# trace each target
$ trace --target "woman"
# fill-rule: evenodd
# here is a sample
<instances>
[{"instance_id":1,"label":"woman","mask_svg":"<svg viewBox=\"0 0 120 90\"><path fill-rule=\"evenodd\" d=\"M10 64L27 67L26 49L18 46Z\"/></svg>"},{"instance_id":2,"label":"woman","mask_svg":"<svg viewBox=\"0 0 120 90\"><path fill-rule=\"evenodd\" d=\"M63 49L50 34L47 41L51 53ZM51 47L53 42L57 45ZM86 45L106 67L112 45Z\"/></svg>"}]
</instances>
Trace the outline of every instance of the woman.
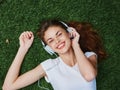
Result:
<instances>
[{"instance_id":1,"label":"woman","mask_svg":"<svg viewBox=\"0 0 120 90\"><path fill-rule=\"evenodd\" d=\"M95 80L97 73L97 59L101 59L105 57L106 55L102 47L101 41L98 35L94 30L93 32L91 25L87 23L71 22L67 25L63 22L55 20L49 20L44 22L38 32L38 34L42 41L43 45L44 48L49 47L50 49L46 51L48 51L48 53L51 49L52 54L54 54L54 52L58 54L58 57L54 59L49 59L43 62L35 68L19 76L20 67L27 52L33 43L34 37L33 33L31 31L27 31L22 33L19 38L20 44L17 54L6 76L3 87L3 90L16 90L31 84L43 77L45 77L46 81L51 83L52 87L53 85L54 90L96 90L96 80Z\"/></svg>"}]
</instances>

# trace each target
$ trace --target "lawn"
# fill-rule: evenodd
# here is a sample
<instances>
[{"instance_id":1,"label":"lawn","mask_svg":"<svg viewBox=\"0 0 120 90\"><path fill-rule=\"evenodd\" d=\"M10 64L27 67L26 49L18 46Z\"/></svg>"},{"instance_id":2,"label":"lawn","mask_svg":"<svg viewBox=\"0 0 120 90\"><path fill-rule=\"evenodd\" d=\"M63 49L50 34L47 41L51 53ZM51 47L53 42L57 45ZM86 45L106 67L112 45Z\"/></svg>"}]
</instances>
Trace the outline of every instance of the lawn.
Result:
<instances>
[{"instance_id":1,"label":"lawn","mask_svg":"<svg viewBox=\"0 0 120 90\"><path fill-rule=\"evenodd\" d=\"M19 41L18 39L20 34L24 31L29 30L33 32L35 36L34 42L32 46L26 56L22 65L21 71L20 72L21 74L33 68L46 59L50 58L54 58L54 56L51 56L45 52L40 42L40 40L37 36L36 33L41 21L54 18L62 20L67 22L71 21L90 22L98 32L103 40L104 46L108 54L108 57L98 64L97 88L97 90L120 90L120 54L120 34L120 2L119 0L0 0L0 90L1 88L6 74L15 56L19 46ZM37 82L35 82L35 83L31 85L21 89L22 90L43 90L38 87ZM50 90L52 90L52 88L42 77L41 81L41 85L50 88Z\"/></svg>"}]
</instances>

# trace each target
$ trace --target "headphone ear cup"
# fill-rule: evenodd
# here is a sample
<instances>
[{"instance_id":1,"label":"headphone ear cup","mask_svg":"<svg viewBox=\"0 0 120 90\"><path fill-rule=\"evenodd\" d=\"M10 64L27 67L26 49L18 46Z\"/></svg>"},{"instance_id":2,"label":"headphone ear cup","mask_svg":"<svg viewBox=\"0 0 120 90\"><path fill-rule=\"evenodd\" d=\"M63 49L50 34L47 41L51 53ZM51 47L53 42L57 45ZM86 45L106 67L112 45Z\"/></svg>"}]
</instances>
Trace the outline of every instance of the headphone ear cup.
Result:
<instances>
[{"instance_id":1,"label":"headphone ear cup","mask_svg":"<svg viewBox=\"0 0 120 90\"><path fill-rule=\"evenodd\" d=\"M72 30L69 26L67 29L68 33L69 31L70 37L71 40L75 38L71 35Z\"/></svg>"},{"instance_id":2,"label":"headphone ear cup","mask_svg":"<svg viewBox=\"0 0 120 90\"><path fill-rule=\"evenodd\" d=\"M69 33L73 31L72 30L69 26L67 29L67 30Z\"/></svg>"},{"instance_id":3,"label":"headphone ear cup","mask_svg":"<svg viewBox=\"0 0 120 90\"><path fill-rule=\"evenodd\" d=\"M55 53L48 45L44 45L46 44L41 40L41 42L43 46L44 49L51 55L55 54Z\"/></svg>"},{"instance_id":4,"label":"headphone ear cup","mask_svg":"<svg viewBox=\"0 0 120 90\"><path fill-rule=\"evenodd\" d=\"M55 52L47 45L43 48L51 55L53 55Z\"/></svg>"}]
</instances>

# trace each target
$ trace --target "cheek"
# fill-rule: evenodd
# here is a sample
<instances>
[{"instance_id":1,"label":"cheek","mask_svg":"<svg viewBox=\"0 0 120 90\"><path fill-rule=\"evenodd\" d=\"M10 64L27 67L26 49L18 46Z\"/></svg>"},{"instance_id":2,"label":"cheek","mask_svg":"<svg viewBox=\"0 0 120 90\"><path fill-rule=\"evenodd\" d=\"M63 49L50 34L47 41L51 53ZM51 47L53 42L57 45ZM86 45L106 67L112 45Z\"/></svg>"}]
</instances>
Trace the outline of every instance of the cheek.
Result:
<instances>
[{"instance_id":1,"label":"cheek","mask_svg":"<svg viewBox=\"0 0 120 90\"><path fill-rule=\"evenodd\" d=\"M55 50L55 43L54 42L48 45L49 47L50 45L50 49L51 47L54 52Z\"/></svg>"},{"instance_id":2,"label":"cheek","mask_svg":"<svg viewBox=\"0 0 120 90\"><path fill-rule=\"evenodd\" d=\"M71 42L70 38L67 42L67 46L70 47L71 47L72 42Z\"/></svg>"}]
</instances>

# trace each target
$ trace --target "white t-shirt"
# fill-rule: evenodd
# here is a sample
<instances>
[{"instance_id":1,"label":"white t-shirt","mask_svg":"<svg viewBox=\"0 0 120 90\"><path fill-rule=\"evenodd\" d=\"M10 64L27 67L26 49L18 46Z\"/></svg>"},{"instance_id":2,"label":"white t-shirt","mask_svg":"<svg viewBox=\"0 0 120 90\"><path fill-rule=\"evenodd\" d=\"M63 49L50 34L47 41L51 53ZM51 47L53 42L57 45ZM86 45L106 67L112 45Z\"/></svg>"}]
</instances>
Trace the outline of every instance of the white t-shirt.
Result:
<instances>
[{"instance_id":1,"label":"white t-shirt","mask_svg":"<svg viewBox=\"0 0 120 90\"><path fill-rule=\"evenodd\" d=\"M60 57L59 57L55 59L49 59L41 63L42 66L46 73L47 77L45 77L46 81L52 84L52 85L54 89L55 90L96 90L96 81L95 79L89 82L84 79L80 72L77 64L76 64L72 67L71 67L64 63ZM90 57L90 56L95 54L96 55L94 52L86 52L85 55L86 57Z\"/></svg>"}]
</instances>

